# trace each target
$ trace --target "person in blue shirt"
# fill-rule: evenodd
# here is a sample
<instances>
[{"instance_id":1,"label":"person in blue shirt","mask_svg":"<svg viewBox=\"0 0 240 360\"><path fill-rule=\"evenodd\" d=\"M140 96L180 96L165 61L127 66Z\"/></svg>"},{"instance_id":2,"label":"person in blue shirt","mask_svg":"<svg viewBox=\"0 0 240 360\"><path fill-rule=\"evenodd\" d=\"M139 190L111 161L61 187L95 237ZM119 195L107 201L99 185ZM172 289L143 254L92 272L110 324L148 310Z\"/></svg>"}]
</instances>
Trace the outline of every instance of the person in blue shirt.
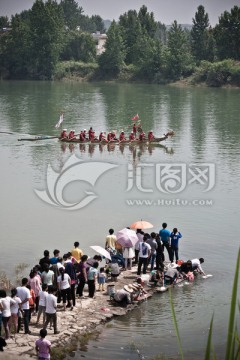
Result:
<instances>
[{"instance_id":1,"label":"person in blue shirt","mask_svg":"<svg viewBox=\"0 0 240 360\"><path fill-rule=\"evenodd\" d=\"M164 222L162 225L162 229L159 231L159 235L162 242L163 252L165 247L166 248L168 253L169 259L170 262L171 260L171 256L170 241L170 237L171 233L167 228L167 223Z\"/></svg>"},{"instance_id":2,"label":"person in blue shirt","mask_svg":"<svg viewBox=\"0 0 240 360\"><path fill-rule=\"evenodd\" d=\"M174 228L170 236L171 242L171 257L170 261L173 262L174 260L174 256L175 254L176 264L178 260L179 259L178 255L179 245L178 247L179 239L182 238L182 234L179 232L177 228Z\"/></svg>"}]
</instances>

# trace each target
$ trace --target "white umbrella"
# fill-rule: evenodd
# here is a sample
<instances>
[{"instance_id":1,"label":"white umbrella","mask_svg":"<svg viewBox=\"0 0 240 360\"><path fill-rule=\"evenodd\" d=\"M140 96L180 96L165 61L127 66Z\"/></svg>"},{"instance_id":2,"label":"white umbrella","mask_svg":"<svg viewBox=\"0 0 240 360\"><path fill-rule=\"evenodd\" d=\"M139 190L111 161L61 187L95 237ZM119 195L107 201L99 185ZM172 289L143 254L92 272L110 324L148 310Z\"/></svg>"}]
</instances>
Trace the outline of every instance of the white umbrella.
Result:
<instances>
[{"instance_id":1,"label":"white umbrella","mask_svg":"<svg viewBox=\"0 0 240 360\"><path fill-rule=\"evenodd\" d=\"M109 252L102 247L100 246L90 246L90 248L91 248L101 255L110 260L111 260L111 256Z\"/></svg>"}]
</instances>

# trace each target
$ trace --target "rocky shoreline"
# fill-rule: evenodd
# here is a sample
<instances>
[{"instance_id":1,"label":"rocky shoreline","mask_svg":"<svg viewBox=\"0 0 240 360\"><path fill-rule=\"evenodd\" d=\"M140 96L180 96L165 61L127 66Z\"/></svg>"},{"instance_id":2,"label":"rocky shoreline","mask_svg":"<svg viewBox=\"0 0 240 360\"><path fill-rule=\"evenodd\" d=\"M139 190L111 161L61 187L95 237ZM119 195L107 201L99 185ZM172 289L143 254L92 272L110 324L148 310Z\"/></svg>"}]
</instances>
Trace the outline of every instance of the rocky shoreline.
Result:
<instances>
[{"instance_id":1,"label":"rocky shoreline","mask_svg":"<svg viewBox=\"0 0 240 360\"><path fill-rule=\"evenodd\" d=\"M110 297L106 290L108 285L114 284L116 290L120 289L125 285L129 285L136 281L137 275L137 268L133 266L132 270L122 271L118 278L118 282L107 282L105 285L105 291L96 291L94 299L89 298L86 290L83 299L76 299L76 305L73 310L62 311L62 304L58 304L57 315L57 322L60 333L54 336L53 329L47 328L48 333L47 338L52 344L52 351L51 360L62 359L74 348L72 342L81 341L81 338L93 332L101 324L105 323L115 316L121 316L125 315L130 311L137 307L144 299L132 304L123 307L110 300ZM32 316L30 324L31 335L25 335L22 331L9 339L3 353L0 353L0 359L13 359L20 358L25 360L29 359L36 358L35 342L39 337L39 332L43 324L36 325L36 316ZM152 296L156 289L148 286L145 280L144 289L146 292L145 299ZM57 355L55 353L57 348Z\"/></svg>"}]
</instances>

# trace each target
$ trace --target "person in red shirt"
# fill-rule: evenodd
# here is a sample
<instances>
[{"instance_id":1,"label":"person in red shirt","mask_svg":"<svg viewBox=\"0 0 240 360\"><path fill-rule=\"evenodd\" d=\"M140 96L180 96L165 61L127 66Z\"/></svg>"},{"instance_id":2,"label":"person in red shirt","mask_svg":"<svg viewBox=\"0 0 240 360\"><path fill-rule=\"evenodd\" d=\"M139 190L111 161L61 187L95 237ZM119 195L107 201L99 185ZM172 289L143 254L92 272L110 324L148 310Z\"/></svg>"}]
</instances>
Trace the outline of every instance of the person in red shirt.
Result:
<instances>
[{"instance_id":1,"label":"person in red shirt","mask_svg":"<svg viewBox=\"0 0 240 360\"><path fill-rule=\"evenodd\" d=\"M99 137L99 141L105 140L105 138L103 132L100 132Z\"/></svg>"},{"instance_id":2,"label":"person in red shirt","mask_svg":"<svg viewBox=\"0 0 240 360\"><path fill-rule=\"evenodd\" d=\"M122 131L119 137L119 141L121 141L126 140L125 136L123 131Z\"/></svg>"},{"instance_id":3,"label":"person in red shirt","mask_svg":"<svg viewBox=\"0 0 240 360\"><path fill-rule=\"evenodd\" d=\"M71 130L68 136L69 141L70 140L75 138L75 130Z\"/></svg>"},{"instance_id":4,"label":"person in red shirt","mask_svg":"<svg viewBox=\"0 0 240 360\"><path fill-rule=\"evenodd\" d=\"M79 140L83 142L85 141L85 138L82 130L79 135Z\"/></svg>"},{"instance_id":5,"label":"person in red shirt","mask_svg":"<svg viewBox=\"0 0 240 360\"><path fill-rule=\"evenodd\" d=\"M135 123L133 125L133 129L132 130L135 136L136 136L137 131L137 127Z\"/></svg>"},{"instance_id":6,"label":"person in red shirt","mask_svg":"<svg viewBox=\"0 0 240 360\"><path fill-rule=\"evenodd\" d=\"M60 136L60 139L64 139L68 137L67 134L67 129L63 129Z\"/></svg>"},{"instance_id":7,"label":"person in red shirt","mask_svg":"<svg viewBox=\"0 0 240 360\"><path fill-rule=\"evenodd\" d=\"M94 140L95 133L92 128L91 126L88 132L89 139L90 141Z\"/></svg>"},{"instance_id":8,"label":"person in red shirt","mask_svg":"<svg viewBox=\"0 0 240 360\"><path fill-rule=\"evenodd\" d=\"M111 141L112 139L112 133L110 131L107 136L107 141Z\"/></svg>"},{"instance_id":9,"label":"person in red shirt","mask_svg":"<svg viewBox=\"0 0 240 360\"><path fill-rule=\"evenodd\" d=\"M135 136L133 131L132 131L129 136L129 139L130 141L135 140Z\"/></svg>"},{"instance_id":10,"label":"person in red shirt","mask_svg":"<svg viewBox=\"0 0 240 360\"><path fill-rule=\"evenodd\" d=\"M145 139L145 133L143 132L141 132L139 136L139 140L142 141L146 140Z\"/></svg>"},{"instance_id":11,"label":"person in red shirt","mask_svg":"<svg viewBox=\"0 0 240 360\"><path fill-rule=\"evenodd\" d=\"M148 134L148 139L149 141L153 141L154 139L153 131L151 130Z\"/></svg>"},{"instance_id":12,"label":"person in red shirt","mask_svg":"<svg viewBox=\"0 0 240 360\"><path fill-rule=\"evenodd\" d=\"M86 129L84 129L83 134L84 139L86 140Z\"/></svg>"}]
</instances>

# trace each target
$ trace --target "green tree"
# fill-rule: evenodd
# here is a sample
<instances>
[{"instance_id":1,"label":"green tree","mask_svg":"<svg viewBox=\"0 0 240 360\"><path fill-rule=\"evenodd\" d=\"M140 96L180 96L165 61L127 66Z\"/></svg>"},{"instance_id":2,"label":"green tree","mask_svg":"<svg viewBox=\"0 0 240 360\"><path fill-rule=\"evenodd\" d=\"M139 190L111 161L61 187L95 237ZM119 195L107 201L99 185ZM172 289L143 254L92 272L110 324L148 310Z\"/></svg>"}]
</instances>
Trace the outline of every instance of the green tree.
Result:
<instances>
[{"instance_id":1,"label":"green tree","mask_svg":"<svg viewBox=\"0 0 240 360\"><path fill-rule=\"evenodd\" d=\"M195 18L193 18L193 26L191 32L191 43L192 53L197 63L203 60L207 60L212 61L214 57L214 46L210 49L209 42L213 45L212 38L209 33L208 26L209 28L209 19L208 15L205 11L204 7L201 5L197 8L197 12L195 14Z\"/></svg>"},{"instance_id":2,"label":"green tree","mask_svg":"<svg viewBox=\"0 0 240 360\"><path fill-rule=\"evenodd\" d=\"M125 51L123 41L121 34L120 27L113 21L107 33L108 37L105 44L105 52L100 55L98 60L100 68L101 73L105 76L117 76L121 70L124 65Z\"/></svg>"},{"instance_id":3,"label":"green tree","mask_svg":"<svg viewBox=\"0 0 240 360\"><path fill-rule=\"evenodd\" d=\"M79 6L77 2L74 0L61 0L60 2L60 6L62 9L64 16L64 22L68 29L72 30L76 30L77 26L80 26L81 18L81 17L83 13L83 8Z\"/></svg>"},{"instance_id":4,"label":"green tree","mask_svg":"<svg viewBox=\"0 0 240 360\"><path fill-rule=\"evenodd\" d=\"M167 41L167 33L166 26L160 22L157 22L156 28L156 32L155 35L156 39L157 39L161 40L162 44L166 45Z\"/></svg>"},{"instance_id":5,"label":"green tree","mask_svg":"<svg viewBox=\"0 0 240 360\"><path fill-rule=\"evenodd\" d=\"M45 78L50 79L52 75L55 66L58 60L64 44L64 20L62 10L56 1L50 0L44 3L42 0L36 0L31 10L30 17L30 31L31 53L32 71L35 76L39 78Z\"/></svg>"},{"instance_id":6,"label":"green tree","mask_svg":"<svg viewBox=\"0 0 240 360\"><path fill-rule=\"evenodd\" d=\"M87 62L92 62L96 60L96 47L95 42L91 34L87 33L84 33L76 30L74 31L70 31L67 35L67 42L61 54L61 60L71 60Z\"/></svg>"},{"instance_id":7,"label":"green tree","mask_svg":"<svg viewBox=\"0 0 240 360\"><path fill-rule=\"evenodd\" d=\"M214 37L216 42L217 52L219 59L221 60L229 58L236 60L240 60L240 7L234 6L230 12L225 11L219 18L219 24L217 24L213 31Z\"/></svg>"},{"instance_id":8,"label":"green tree","mask_svg":"<svg viewBox=\"0 0 240 360\"><path fill-rule=\"evenodd\" d=\"M9 27L9 20L7 16L0 16L0 30L2 30L4 28Z\"/></svg>"},{"instance_id":9,"label":"green tree","mask_svg":"<svg viewBox=\"0 0 240 360\"><path fill-rule=\"evenodd\" d=\"M144 4L140 9L138 14L138 18L140 22L143 32L144 32L149 36L152 38L154 38L156 32L157 26L157 24L154 19L154 15L153 12L149 13L146 6Z\"/></svg>"},{"instance_id":10,"label":"green tree","mask_svg":"<svg viewBox=\"0 0 240 360\"><path fill-rule=\"evenodd\" d=\"M166 56L166 76L172 80L177 80L186 72L192 61L188 46L188 44L185 31L182 28L180 24L179 26L175 20L168 33L168 38Z\"/></svg>"}]
</instances>

